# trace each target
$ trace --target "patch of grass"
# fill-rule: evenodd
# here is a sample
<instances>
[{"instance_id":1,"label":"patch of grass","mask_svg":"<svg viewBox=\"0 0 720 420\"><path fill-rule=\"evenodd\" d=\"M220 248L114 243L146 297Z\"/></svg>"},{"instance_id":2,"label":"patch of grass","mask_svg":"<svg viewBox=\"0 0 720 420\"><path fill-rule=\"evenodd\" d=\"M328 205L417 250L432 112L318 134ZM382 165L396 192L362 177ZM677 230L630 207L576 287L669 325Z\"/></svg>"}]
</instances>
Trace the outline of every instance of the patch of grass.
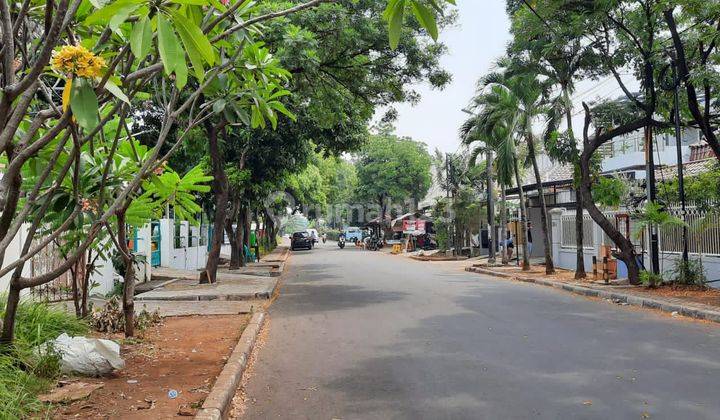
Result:
<instances>
[{"instance_id":1,"label":"patch of grass","mask_svg":"<svg viewBox=\"0 0 720 420\"><path fill-rule=\"evenodd\" d=\"M0 348L0 419L15 419L26 418L40 413L48 407L36 399L38 395L50 389L60 372L59 357L52 352L37 353L35 347L55 338L63 332L73 335L83 335L89 331L88 325L83 321L76 319L74 315L59 309L52 308L46 304L23 300L18 307L15 329L15 341L11 347ZM0 295L0 316L4 316L6 301L6 296Z\"/></svg>"}]
</instances>

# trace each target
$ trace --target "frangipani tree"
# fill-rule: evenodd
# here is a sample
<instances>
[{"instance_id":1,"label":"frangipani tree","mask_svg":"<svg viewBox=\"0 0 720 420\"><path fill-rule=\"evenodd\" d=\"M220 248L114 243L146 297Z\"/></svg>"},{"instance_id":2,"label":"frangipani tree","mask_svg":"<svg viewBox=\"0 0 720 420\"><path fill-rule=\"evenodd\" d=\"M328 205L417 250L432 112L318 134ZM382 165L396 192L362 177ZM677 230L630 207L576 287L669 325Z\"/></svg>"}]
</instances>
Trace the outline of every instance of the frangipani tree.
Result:
<instances>
[{"instance_id":1,"label":"frangipani tree","mask_svg":"<svg viewBox=\"0 0 720 420\"><path fill-rule=\"evenodd\" d=\"M19 2L0 0L0 154L7 160L0 186L0 276L12 273L1 341L11 342L15 314L21 290L49 282L70 269L90 246L96 243L97 237L142 185L180 144L187 133L213 116L220 105L210 107L203 92L218 78L246 65L245 45L262 22L304 10L332 0L312 0L297 4L278 2L273 10L268 11L249 0L172 0L161 2L142 0L91 1L63 0L42 2L35 0ZM133 118L148 100L163 116L155 145L130 179L120 184L122 189L113 194L102 192L109 183L115 153L122 138L132 139ZM69 229L83 212L85 236L59 266L41 275L23 277L22 272L26 262ZM84 174L81 157L86 152L94 159L101 150L105 153L98 200L92 205L83 195L80 181ZM70 185L75 204L56 214L63 220L50 220L49 207L61 185ZM5 252L26 220L33 220L19 257L14 261L4 261ZM31 180L23 178L24 168L36 157L43 157L39 175ZM263 87L254 92L266 102L276 93ZM171 132L177 140L168 153L160 154ZM263 110L268 121L277 108ZM37 238L39 230L54 226ZM117 125L115 130L105 130L109 124ZM251 120L261 121L248 110ZM22 202L19 198L24 191L29 191Z\"/></svg>"}]
</instances>

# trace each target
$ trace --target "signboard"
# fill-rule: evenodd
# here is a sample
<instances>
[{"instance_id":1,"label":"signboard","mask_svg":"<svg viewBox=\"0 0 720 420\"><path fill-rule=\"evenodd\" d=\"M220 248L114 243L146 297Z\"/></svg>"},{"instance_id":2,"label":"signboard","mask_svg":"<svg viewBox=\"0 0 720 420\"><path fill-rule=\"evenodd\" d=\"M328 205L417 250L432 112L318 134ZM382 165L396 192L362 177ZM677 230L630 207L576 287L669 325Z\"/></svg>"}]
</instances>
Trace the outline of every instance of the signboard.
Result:
<instances>
[{"instance_id":1,"label":"signboard","mask_svg":"<svg viewBox=\"0 0 720 420\"><path fill-rule=\"evenodd\" d=\"M409 233L420 232L424 233L426 226L426 220L403 220L403 233Z\"/></svg>"}]
</instances>

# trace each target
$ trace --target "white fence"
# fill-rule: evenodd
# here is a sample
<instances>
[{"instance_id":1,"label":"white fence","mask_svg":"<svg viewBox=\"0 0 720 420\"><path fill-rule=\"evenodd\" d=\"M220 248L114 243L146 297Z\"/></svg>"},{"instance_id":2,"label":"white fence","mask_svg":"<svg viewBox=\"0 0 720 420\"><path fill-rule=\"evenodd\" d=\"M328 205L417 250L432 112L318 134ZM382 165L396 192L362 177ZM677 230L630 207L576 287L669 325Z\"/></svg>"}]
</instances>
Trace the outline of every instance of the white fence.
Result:
<instances>
[{"instance_id":1,"label":"white fence","mask_svg":"<svg viewBox=\"0 0 720 420\"><path fill-rule=\"evenodd\" d=\"M689 206L686 211L686 219L688 226L688 250L691 258L700 259L704 266L709 280L720 279L720 214ZM556 209L551 211L553 230L553 254L557 266L572 270L576 268L575 210ZM658 233L658 243L660 251L661 271L668 273L682 254L682 227L662 227ZM615 245L605 233L586 212L583 217L583 253L585 257L585 269L590 272L593 256L598 256L601 245ZM643 255L646 266L649 264L646 232L639 232L635 222L623 211L605 212L606 217L614 224L623 235L630 238L639 254ZM681 217L681 208L672 207L667 210L670 214Z\"/></svg>"}]
</instances>

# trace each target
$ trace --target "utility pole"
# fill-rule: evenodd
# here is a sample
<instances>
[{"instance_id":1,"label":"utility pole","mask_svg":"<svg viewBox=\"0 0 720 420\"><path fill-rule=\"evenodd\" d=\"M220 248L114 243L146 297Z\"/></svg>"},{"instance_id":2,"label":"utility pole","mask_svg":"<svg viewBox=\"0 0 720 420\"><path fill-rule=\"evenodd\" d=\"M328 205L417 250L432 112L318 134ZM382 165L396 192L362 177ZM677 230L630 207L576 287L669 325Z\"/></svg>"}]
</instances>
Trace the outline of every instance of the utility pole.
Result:
<instances>
[{"instance_id":1,"label":"utility pole","mask_svg":"<svg viewBox=\"0 0 720 420\"><path fill-rule=\"evenodd\" d=\"M653 130L651 126L646 126L644 129L645 155L646 161L646 193L648 202L656 202L656 196L655 167L653 153ZM656 274L659 273L659 252L657 226L652 224L648 227L650 238L649 250L651 262L651 272Z\"/></svg>"},{"instance_id":2,"label":"utility pole","mask_svg":"<svg viewBox=\"0 0 720 420\"><path fill-rule=\"evenodd\" d=\"M679 107L680 103L679 98L680 80L677 69L676 57L673 50L668 50L671 62L670 67L672 70L672 85L661 85L666 90L673 89L674 103L674 111L676 146L678 186L679 197L681 204L681 215L682 219L685 224L683 225L682 238L683 245L682 252L682 261L687 263L688 259L688 229L686 221L686 201L684 185L684 172L683 167L680 113Z\"/></svg>"}]
</instances>

